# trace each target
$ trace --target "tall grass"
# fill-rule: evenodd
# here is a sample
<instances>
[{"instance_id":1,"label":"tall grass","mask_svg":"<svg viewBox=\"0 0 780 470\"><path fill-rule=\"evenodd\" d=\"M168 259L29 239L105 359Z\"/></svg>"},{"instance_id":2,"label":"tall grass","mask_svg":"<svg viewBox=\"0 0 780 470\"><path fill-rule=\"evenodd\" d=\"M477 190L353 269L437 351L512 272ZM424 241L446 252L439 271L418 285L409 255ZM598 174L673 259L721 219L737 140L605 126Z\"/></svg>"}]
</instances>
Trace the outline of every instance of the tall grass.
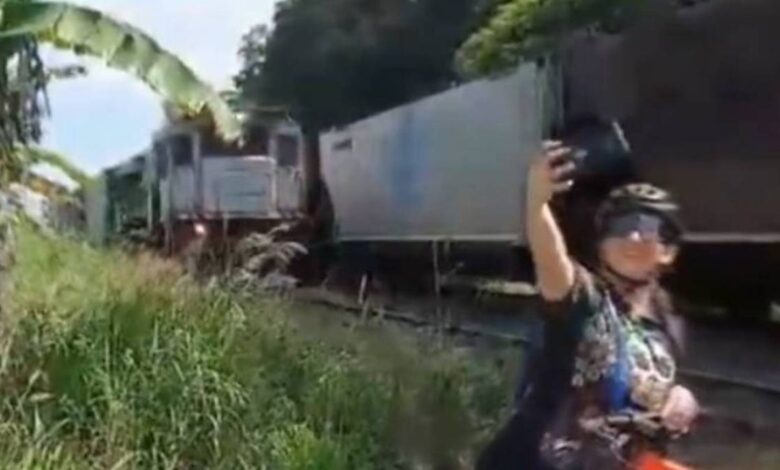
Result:
<instances>
[{"instance_id":1,"label":"tall grass","mask_svg":"<svg viewBox=\"0 0 780 470\"><path fill-rule=\"evenodd\" d=\"M97 250L73 240L45 237L21 226L17 242L17 261L3 310L0 362L0 468L255 468L284 469L459 468L494 425L506 398L504 379L494 365L465 353L426 345L413 336L376 329L346 330L339 324L314 327L290 319L310 317L299 305L268 299L238 300L218 288L202 289L186 279L175 265L148 255L130 257L120 252Z\"/></svg>"}]
</instances>

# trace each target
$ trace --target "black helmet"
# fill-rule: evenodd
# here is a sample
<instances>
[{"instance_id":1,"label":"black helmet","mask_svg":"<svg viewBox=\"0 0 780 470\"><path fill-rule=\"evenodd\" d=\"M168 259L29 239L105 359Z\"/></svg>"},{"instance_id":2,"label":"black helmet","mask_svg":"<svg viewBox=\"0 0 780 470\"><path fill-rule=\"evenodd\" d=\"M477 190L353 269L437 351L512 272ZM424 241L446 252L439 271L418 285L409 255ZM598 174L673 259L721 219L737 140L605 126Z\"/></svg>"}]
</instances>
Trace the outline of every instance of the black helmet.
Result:
<instances>
[{"instance_id":1,"label":"black helmet","mask_svg":"<svg viewBox=\"0 0 780 470\"><path fill-rule=\"evenodd\" d=\"M665 243L677 243L683 234L683 225L679 214L680 210L678 205L669 193L663 189L647 183L633 183L621 186L611 191L606 199L601 205L596 214L596 226L598 235L603 235L608 221L614 217L635 212L646 212L658 215L664 220L665 224L663 236Z\"/></svg>"}]
</instances>

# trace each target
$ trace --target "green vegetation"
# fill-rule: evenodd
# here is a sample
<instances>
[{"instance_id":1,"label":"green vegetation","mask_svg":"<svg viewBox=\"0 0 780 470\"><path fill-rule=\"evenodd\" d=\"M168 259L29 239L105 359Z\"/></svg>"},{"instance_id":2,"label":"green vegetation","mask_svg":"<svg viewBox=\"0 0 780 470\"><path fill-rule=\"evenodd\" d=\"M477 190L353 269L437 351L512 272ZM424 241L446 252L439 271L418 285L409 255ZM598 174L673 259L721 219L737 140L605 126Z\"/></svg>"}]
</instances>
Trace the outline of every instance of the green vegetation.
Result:
<instances>
[{"instance_id":1,"label":"green vegetation","mask_svg":"<svg viewBox=\"0 0 780 470\"><path fill-rule=\"evenodd\" d=\"M176 265L144 254L134 258L116 251L99 251L73 240L46 237L22 226L17 237L16 262L3 309L0 375L0 468L177 468L362 469L444 465L457 468L457 461L466 461L494 427L507 398L504 371L462 349L423 346L419 335L363 325L345 327L311 308L268 298L240 299L218 288L200 288L183 276Z\"/></svg>"},{"instance_id":2,"label":"green vegetation","mask_svg":"<svg viewBox=\"0 0 780 470\"><path fill-rule=\"evenodd\" d=\"M90 184L91 180L90 176L73 164L66 156L51 150L35 146L18 146L17 151L18 157L21 161L19 168L24 172L28 172L34 165L41 164L47 164L58 169L68 177L81 188L85 188Z\"/></svg>"},{"instance_id":3,"label":"green vegetation","mask_svg":"<svg viewBox=\"0 0 780 470\"><path fill-rule=\"evenodd\" d=\"M643 0L420 0L411 2L406 0L282 0L277 3L273 26L258 25L246 34L240 52L244 67L234 80L243 100L254 106L284 106L311 133L334 126L339 126L446 89L464 80L506 70L521 62L555 50L572 31L586 27L614 33L647 13L649 8L674 8L673 4Z\"/></svg>"},{"instance_id":4,"label":"green vegetation","mask_svg":"<svg viewBox=\"0 0 780 470\"><path fill-rule=\"evenodd\" d=\"M257 106L285 106L310 134L332 126L341 125L448 88L459 81L453 59L455 51L479 23L482 14L495 0L281 0L276 5L273 29L260 24L247 33L240 51L244 66L235 81L242 97L247 103Z\"/></svg>"},{"instance_id":5,"label":"green vegetation","mask_svg":"<svg viewBox=\"0 0 780 470\"><path fill-rule=\"evenodd\" d=\"M4 97L0 102L0 185L18 180L19 174L23 172L25 160L17 148L39 141L42 134L40 119L49 111L44 96L47 82L51 77L78 74L78 69L47 69L39 55L39 44L45 43L60 49L94 57L103 61L110 67L132 74L152 88L164 99L175 105L187 116L209 116L220 134L227 139L238 139L241 130L239 122L221 96L209 85L201 80L182 60L165 50L150 37L135 27L112 18L99 11L65 2L51 2L31 0L0 0L0 94Z\"/></svg>"},{"instance_id":6,"label":"green vegetation","mask_svg":"<svg viewBox=\"0 0 780 470\"><path fill-rule=\"evenodd\" d=\"M498 3L491 18L462 45L457 58L460 67L467 75L476 76L497 72L513 67L523 60L532 59L554 50L567 34L577 29L591 27L610 32L618 31L628 22L640 16L650 3L645 0L503 0Z\"/></svg>"}]
</instances>

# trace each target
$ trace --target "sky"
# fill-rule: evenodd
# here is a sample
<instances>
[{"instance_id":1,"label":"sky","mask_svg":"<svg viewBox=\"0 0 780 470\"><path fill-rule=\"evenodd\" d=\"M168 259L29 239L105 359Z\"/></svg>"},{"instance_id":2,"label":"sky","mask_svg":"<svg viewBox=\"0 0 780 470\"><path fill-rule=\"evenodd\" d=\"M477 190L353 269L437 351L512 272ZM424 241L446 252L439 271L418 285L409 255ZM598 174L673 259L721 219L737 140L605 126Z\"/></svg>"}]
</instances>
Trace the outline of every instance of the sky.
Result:
<instances>
[{"instance_id":1,"label":"sky","mask_svg":"<svg viewBox=\"0 0 780 470\"><path fill-rule=\"evenodd\" d=\"M124 160L147 147L152 134L164 121L159 98L141 82L129 75L108 69L96 61L79 58L72 54L46 49L42 54L47 64L80 63L88 66L88 76L76 79L53 82L48 91L53 115L44 122L45 134L41 146L61 153L88 173L95 174L106 167ZM270 24L275 0L72 0L72 2L100 10L138 27L155 38L162 47L178 55L203 79L218 88L231 86L231 77L239 70L240 64L237 53L242 35L258 23ZM59 180L56 170L43 168L41 173Z\"/></svg>"}]
</instances>

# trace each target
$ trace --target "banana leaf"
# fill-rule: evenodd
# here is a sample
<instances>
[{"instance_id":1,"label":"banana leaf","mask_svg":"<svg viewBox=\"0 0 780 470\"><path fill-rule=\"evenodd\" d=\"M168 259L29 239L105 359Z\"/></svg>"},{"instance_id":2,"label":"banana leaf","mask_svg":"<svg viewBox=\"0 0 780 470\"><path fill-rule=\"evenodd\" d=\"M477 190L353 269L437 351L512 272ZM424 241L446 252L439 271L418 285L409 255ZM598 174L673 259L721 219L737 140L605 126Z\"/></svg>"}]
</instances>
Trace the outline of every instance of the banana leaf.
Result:
<instances>
[{"instance_id":1,"label":"banana leaf","mask_svg":"<svg viewBox=\"0 0 780 470\"><path fill-rule=\"evenodd\" d=\"M100 11L63 2L9 0L0 3L0 43L20 37L34 37L38 40L66 50L100 59L111 67L131 73L146 83L165 99L179 106L190 116L197 116L206 111L212 116L217 131L227 140L239 139L241 127L235 115L228 105L212 87L200 80L183 61L164 49L145 33L129 24L113 19Z\"/></svg>"}]
</instances>

